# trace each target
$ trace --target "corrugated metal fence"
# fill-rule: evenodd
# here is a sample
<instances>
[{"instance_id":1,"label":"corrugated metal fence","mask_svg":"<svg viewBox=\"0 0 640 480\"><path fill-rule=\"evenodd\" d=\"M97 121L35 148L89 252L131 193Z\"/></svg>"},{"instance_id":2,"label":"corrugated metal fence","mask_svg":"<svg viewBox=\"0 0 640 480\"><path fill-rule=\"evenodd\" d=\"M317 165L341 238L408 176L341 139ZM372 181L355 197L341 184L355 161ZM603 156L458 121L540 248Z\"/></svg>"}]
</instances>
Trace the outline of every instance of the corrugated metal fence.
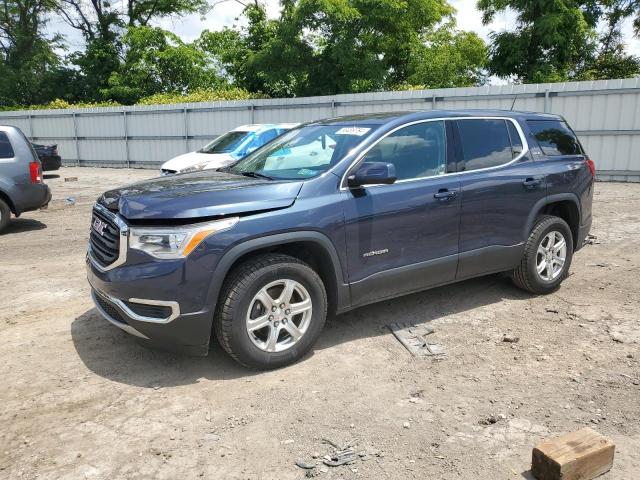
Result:
<instances>
[{"instance_id":1,"label":"corrugated metal fence","mask_svg":"<svg viewBox=\"0 0 640 480\"><path fill-rule=\"evenodd\" d=\"M597 164L599 180L640 181L640 78L633 79L545 84L513 85L356 94L286 99L216 102L152 106L117 107L88 109L0 112L0 123L18 126L36 143L57 143L65 164L150 168L156 168L165 160L200 147L209 140L239 125L251 123L302 122L349 114L407 110L486 108L510 109L557 113L563 115L577 132L583 144Z\"/></svg>"}]
</instances>

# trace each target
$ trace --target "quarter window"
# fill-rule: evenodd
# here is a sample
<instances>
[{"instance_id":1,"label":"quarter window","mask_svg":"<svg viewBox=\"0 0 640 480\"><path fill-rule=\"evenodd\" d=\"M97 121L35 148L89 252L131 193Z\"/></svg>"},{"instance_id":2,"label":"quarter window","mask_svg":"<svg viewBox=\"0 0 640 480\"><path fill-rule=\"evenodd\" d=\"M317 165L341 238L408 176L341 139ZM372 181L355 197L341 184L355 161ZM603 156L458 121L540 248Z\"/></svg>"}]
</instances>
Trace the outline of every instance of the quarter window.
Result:
<instances>
[{"instance_id":1,"label":"quarter window","mask_svg":"<svg viewBox=\"0 0 640 480\"><path fill-rule=\"evenodd\" d=\"M402 128L384 138L369 151L364 158L364 162L380 162L391 163L395 166L397 180L404 180L441 175L446 172L446 141L444 121L433 121L419 123Z\"/></svg>"},{"instance_id":2,"label":"quarter window","mask_svg":"<svg viewBox=\"0 0 640 480\"><path fill-rule=\"evenodd\" d=\"M458 129L460 135L465 165L464 171L477 170L502 165L511 161L514 157L506 120L502 119L465 119L458 121Z\"/></svg>"},{"instance_id":3,"label":"quarter window","mask_svg":"<svg viewBox=\"0 0 640 480\"><path fill-rule=\"evenodd\" d=\"M11 144L5 132L0 132L0 158L13 158L15 155Z\"/></svg>"},{"instance_id":4,"label":"quarter window","mask_svg":"<svg viewBox=\"0 0 640 480\"><path fill-rule=\"evenodd\" d=\"M577 138L565 122L558 120L531 120L527 122L541 149L545 155L553 156L564 155L578 155L582 154L581 148Z\"/></svg>"}]
</instances>

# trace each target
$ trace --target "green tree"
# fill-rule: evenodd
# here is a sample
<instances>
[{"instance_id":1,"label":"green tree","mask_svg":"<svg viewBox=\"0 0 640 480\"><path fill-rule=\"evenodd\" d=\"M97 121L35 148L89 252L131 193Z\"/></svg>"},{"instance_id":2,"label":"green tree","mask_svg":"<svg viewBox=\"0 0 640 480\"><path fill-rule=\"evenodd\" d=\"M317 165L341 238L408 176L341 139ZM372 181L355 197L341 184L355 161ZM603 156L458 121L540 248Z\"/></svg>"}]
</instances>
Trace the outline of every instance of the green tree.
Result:
<instances>
[{"instance_id":1,"label":"green tree","mask_svg":"<svg viewBox=\"0 0 640 480\"><path fill-rule=\"evenodd\" d=\"M605 0L600 3L600 14L602 27L602 32L599 37L598 48L592 57L586 62L583 70L579 73L578 78L583 79L603 79L632 77L640 74L640 57L629 54L626 50L622 33L623 22L628 18L634 15L640 15L640 0Z\"/></svg>"},{"instance_id":2,"label":"green tree","mask_svg":"<svg viewBox=\"0 0 640 480\"><path fill-rule=\"evenodd\" d=\"M55 51L59 44L59 37L47 38L44 33L45 17L54 6L51 0L1 0L0 8L0 105L24 105L49 101L55 95L61 92L60 88L63 84L58 81L62 74L61 62Z\"/></svg>"},{"instance_id":3,"label":"green tree","mask_svg":"<svg viewBox=\"0 0 640 480\"><path fill-rule=\"evenodd\" d=\"M493 33L491 39L489 68L491 73L500 77L507 78L511 77L526 83L561 81L573 78L582 68L584 61L591 57L596 47L596 39L595 28L598 18L596 5L592 2L584 3L574 0L556 0L552 2L545 0L478 0L478 8L482 11L484 24L491 22L497 13L510 9L517 13L516 22L513 30Z\"/></svg>"},{"instance_id":4,"label":"green tree","mask_svg":"<svg viewBox=\"0 0 640 480\"><path fill-rule=\"evenodd\" d=\"M102 92L110 87L109 80L113 72L117 72L120 68L123 45L122 38L128 28L147 26L154 19L171 16L177 16L198 12L204 13L208 7L207 0L126 0L117 2L110 0L57 0L57 12L69 25L81 32L85 39L86 45L84 51L73 54L69 60L79 69L79 74L74 77L74 88L83 99L95 101L103 99Z\"/></svg>"},{"instance_id":5,"label":"green tree","mask_svg":"<svg viewBox=\"0 0 640 480\"><path fill-rule=\"evenodd\" d=\"M215 71L209 68L207 57L201 50L183 42L174 34L156 27L141 26L130 27L122 38L124 52L124 61L118 71L114 71L109 78L108 85L102 92L104 97L123 103L133 103L144 97L160 93L186 93L201 89L219 88L222 84Z\"/></svg>"},{"instance_id":6,"label":"green tree","mask_svg":"<svg viewBox=\"0 0 640 480\"><path fill-rule=\"evenodd\" d=\"M474 86L483 84L486 79L485 68L487 64L487 47L482 39L475 33L456 30L454 22L450 22L433 31L423 35L422 41L414 46L410 61L411 73L407 80L410 85L421 85L427 88L441 88Z\"/></svg>"},{"instance_id":7,"label":"green tree","mask_svg":"<svg viewBox=\"0 0 640 480\"><path fill-rule=\"evenodd\" d=\"M237 84L252 91L261 91L273 96L320 95L379 90L405 81L412 70L412 56L426 34L438 24L452 15L453 10L445 0L282 0L281 15L277 20L269 20L262 4L249 4L244 11L248 24L247 32L206 33L200 40L204 49L217 59L224 71L231 75ZM223 44L231 48L224 51Z\"/></svg>"}]
</instances>

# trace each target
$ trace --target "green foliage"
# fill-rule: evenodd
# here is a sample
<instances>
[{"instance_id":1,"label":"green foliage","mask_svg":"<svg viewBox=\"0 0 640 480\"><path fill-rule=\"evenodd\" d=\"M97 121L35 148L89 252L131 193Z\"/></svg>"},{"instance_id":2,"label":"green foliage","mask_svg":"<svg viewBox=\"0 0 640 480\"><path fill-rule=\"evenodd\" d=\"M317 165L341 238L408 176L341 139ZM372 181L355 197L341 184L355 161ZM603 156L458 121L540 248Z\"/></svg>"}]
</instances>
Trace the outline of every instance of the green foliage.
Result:
<instances>
[{"instance_id":1,"label":"green foliage","mask_svg":"<svg viewBox=\"0 0 640 480\"><path fill-rule=\"evenodd\" d=\"M496 14L510 8L517 13L517 21L514 30L501 32L492 34L491 39L489 70L495 75L506 78L513 77L517 80L528 83L565 81L574 77L585 60L591 56L595 47L595 24L597 19L592 8L592 3L581 3L575 0L555 0L551 3L547 0L479 0L478 7L483 13L483 21L488 24Z\"/></svg>"},{"instance_id":2,"label":"green foliage","mask_svg":"<svg viewBox=\"0 0 640 480\"><path fill-rule=\"evenodd\" d=\"M438 24L452 15L454 9L444 0L289 0L282 2L282 11L279 20L268 20L263 6L251 4L245 10L249 25L246 33L228 29L220 34L205 32L199 42L233 79L235 83L249 90L265 92L272 96L322 95L379 90L406 81L413 67L412 56L421 46L424 36Z\"/></svg>"},{"instance_id":3,"label":"green foliage","mask_svg":"<svg viewBox=\"0 0 640 480\"><path fill-rule=\"evenodd\" d=\"M141 105L173 104L180 103L190 103L218 101L245 100L261 98L267 98L266 96L251 93L243 89L237 88L227 88L218 90L206 89L198 89L190 93L185 94L175 93L161 93L143 98L136 104Z\"/></svg>"},{"instance_id":4,"label":"green foliage","mask_svg":"<svg viewBox=\"0 0 640 480\"><path fill-rule=\"evenodd\" d=\"M112 73L108 81L108 87L102 90L102 96L124 103L135 103L141 98L160 93L179 92L185 93L197 89L220 87L222 83L214 71L208 67L206 55L200 50L183 42L175 35L156 27L140 26L142 27L130 27L122 39L125 55L121 67Z\"/></svg>"},{"instance_id":5,"label":"green foliage","mask_svg":"<svg viewBox=\"0 0 640 480\"><path fill-rule=\"evenodd\" d=\"M517 14L514 28L492 34L490 46L474 33L457 30L449 0L280 0L281 12L277 18L269 18L262 0L245 3L243 27L227 27L220 31L205 31L193 42L185 42L176 35L154 26L154 20L199 12L203 15L211 10L207 0L37 0L0 0L0 109L34 104L38 108L89 107L105 105L167 103L354 93L393 89L436 88L482 85L491 74L519 82L547 82L574 79L600 79L640 75L640 59L626 52L621 33L623 23L631 17L640 31L640 0L478 0L484 22L490 22L496 14L509 10ZM46 20L55 14L83 34L84 48L65 55L63 38L44 35Z\"/></svg>"},{"instance_id":6,"label":"green foliage","mask_svg":"<svg viewBox=\"0 0 640 480\"><path fill-rule=\"evenodd\" d=\"M458 31L451 22L433 31L423 35L422 42L415 44L410 63L411 73L408 77L409 84L423 85L427 88L442 88L475 86L483 84L486 79L485 69L487 62L487 48L484 42L477 34L470 32Z\"/></svg>"}]
</instances>

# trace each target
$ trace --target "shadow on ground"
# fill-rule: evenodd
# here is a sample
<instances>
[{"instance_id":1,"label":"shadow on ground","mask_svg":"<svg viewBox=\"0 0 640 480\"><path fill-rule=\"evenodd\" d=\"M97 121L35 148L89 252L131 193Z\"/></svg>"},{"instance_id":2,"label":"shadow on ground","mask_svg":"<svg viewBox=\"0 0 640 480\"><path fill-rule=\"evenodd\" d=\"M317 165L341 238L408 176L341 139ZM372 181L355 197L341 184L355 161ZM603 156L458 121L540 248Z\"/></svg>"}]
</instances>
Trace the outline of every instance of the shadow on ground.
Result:
<instances>
[{"instance_id":1,"label":"shadow on ground","mask_svg":"<svg viewBox=\"0 0 640 480\"><path fill-rule=\"evenodd\" d=\"M201 379L220 380L258 375L262 373L245 369L230 359L214 341L208 357L191 357L149 349L137 343L134 338L113 326L101 317L95 309L91 309L75 319L71 326L71 335L78 354L87 367L95 373L112 381L149 388L174 386L194 383ZM364 307L336 317L329 321L315 347L316 352L339 344L365 338L391 334L385 325L393 322L427 323L446 315L459 314L475 308L500 302L504 299L526 299L528 295L514 287L509 280L501 276L493 275L410 295ZM314 354L310 353L302 362Z\"/></svg>"},{"instance_id":2,"label":"shadow on ground","mask_svg":"<svg viewBox=\"0 0 640 480\"><path fill-rule=\"evenodd\" d=\"M9 224L2 234L6 235L8 234L17 233L40 230L47 228L47 225L37 220L24 218L12 218Z\"/></svg>"},{"instance_id":3,"label":"shadow on ground","mask_svg":"<svg viewBox=\"0 0 640 480\"><path fill-rule=\"evenodd\" d=\"M58 174L45 174L47 173L43 174L43 179L55 179L60 178L60 175Z\"/></svg>"}]
</instances>

